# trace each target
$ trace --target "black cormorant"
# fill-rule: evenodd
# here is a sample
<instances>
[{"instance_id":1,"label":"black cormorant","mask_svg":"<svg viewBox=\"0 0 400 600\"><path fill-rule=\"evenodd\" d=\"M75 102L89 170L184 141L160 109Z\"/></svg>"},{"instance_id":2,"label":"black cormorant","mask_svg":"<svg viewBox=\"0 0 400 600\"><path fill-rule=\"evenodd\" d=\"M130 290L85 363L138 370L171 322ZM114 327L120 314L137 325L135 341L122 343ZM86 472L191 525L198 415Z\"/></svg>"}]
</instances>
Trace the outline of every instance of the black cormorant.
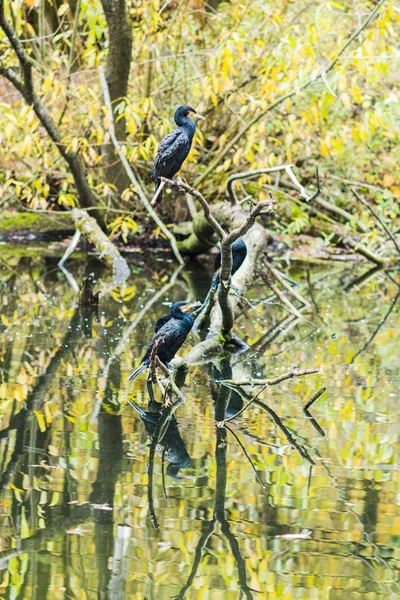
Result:
<instances>
[{"instance_id":1,"label":"black cormorant","mask_svg":"<svg viewBox=\"0 0 400 600\"><path fill-rule=\"evenodd\" d=\"M163 177L172 179L179 170L190 151L194 134L196 130L196 124L190 117L205 119L204 117L196 113L194 109L189 106L181 106L175 111L174 118L177 127L161 141L152 169L151 176L155 184L155 195L161 183L159 177ZM157 197L153 199L152 204L157 204L161 202L162 196L162 189Z\"/></svg>"},{"instance_id":2,"label":"black cormorant","mask_svg":"<svg viewBox=\"0 0 400 600\"><path fill-rule=\"evenodd\" d=\"M174 304L171 308L170 318L165 322L162 321L167 317L160 318L155 327L156 332L151 341L139 367L127 379L132 380L149 366L151 353L155 343L161 339L157 349L157 355L161 361L166 365L173 359L177 351L181 348L193 326L194 322L192 315L186 313L193 305L185 301L181 301Z\"/></svg>"}]
</instances>

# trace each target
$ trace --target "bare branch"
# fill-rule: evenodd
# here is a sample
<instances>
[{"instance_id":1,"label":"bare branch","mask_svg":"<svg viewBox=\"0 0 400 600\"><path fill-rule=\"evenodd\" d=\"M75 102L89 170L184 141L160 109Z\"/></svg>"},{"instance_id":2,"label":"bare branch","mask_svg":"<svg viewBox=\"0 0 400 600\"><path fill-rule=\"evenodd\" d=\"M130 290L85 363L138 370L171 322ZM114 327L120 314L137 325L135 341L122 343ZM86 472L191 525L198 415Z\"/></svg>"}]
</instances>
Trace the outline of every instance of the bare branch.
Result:
<instances>
[{"instance_id":1,"label":"bare branch","mask_svg":"<svg viewBox=\"0 0 400 600\"><path fill-rule=\"evenodd\" d=\"M160 177L160 181L170 187L177 187L182 191L186 192L199 201L202 207L205 218L209 224L213 229L216 233L219 239L222 240L226 237L227 234L212 215L210 206L202 194L181 179L175 182L163 177Z\"/></svg>"},{"instance_id":2,"label":"bare branch","mask_svg":"<svg viewBox=\"0 0 400 600\"><path fill-rule=\"evenodd\" d=\"M262 268L260 271L260 275L266 284L272 291L276 296L285 306L289 311L292 314L299 319L303 319L302 315L297 309L289 300L279 289L273 282L266 272ZM269 268L271 267L267 261L263 264Z\"/></svg>"},{"instance_id":3,"label":"bare branch","mask_svg":"<svg viewBox=\"0 0 400 600\"><path fill-rule=\"evenodd\" d=\"M254 386L269 386L276 385L280 383L285 380L295 377L318 373L319 369L318 368L306 369L301 370L294 368L286 373L279 376L273 379L258 379L228 380L222 380L221 383L236 386L243 386L247 385Z\"/></svg>"},{"instance_id":4,"label":"bare branch","mask_svg":"<svg viewBox=\"0 0 400 600\"><path fill-rule=\"evenodd\" d=\"M240 173L236 173L230 176L227 180L227 189L228 195L233 203L238 203L233 187L234 182L239 180L253 178L265 174L276 172L286 171L288 167L294 166L290 164L291 165L282 165L274 167L268 168L262 168L250 171Z\"/></svg>"},{"instance_id":5,"label":"bare branch","mask_svg":"<svg viewBox=\"0 0 400 600\"><path fill-rule=\"evenodd\" d=\"M169 241L173 252L179 264L185 264L178 248L175 237L152 208L139 182L133 172L123 152L120 144L116 136L115 131L112 109L110 97L107 83L103 68L100 66L98 70L99 75L104 98L105 105L109 114L109 126L108 128L111 140L123 165L125 170L139 197L141 202L151 217Z\"/></svg>"},{"instance_id":6,"label":"bare branch","mask_svg":"<svg viewBox=\"0 0 400 600\"><path fill-rule=\"evenodd\" d=\"M236 414L229 418L224 420L224 423L228 422L240 416L253 402L257 400L259 396L268 386L268 384L265 384L250 401L239 410ZM226 381L221 381L222 385L226 383Z\"/></svg>"},{"instance_id":7,"label":"bare branch","mask_svg":"<svg viewBox=\"0 0 400 600\"><path fill-rule=\"evenodd\" d=\"M306 307L310 307L310 303L303 298L296 290L294 287L290 286L286 280L282 277L278 270L271 265L266 258L263 263L274 277L275 277L284 288L300 302Z\"/></svg>"}]
</instances>

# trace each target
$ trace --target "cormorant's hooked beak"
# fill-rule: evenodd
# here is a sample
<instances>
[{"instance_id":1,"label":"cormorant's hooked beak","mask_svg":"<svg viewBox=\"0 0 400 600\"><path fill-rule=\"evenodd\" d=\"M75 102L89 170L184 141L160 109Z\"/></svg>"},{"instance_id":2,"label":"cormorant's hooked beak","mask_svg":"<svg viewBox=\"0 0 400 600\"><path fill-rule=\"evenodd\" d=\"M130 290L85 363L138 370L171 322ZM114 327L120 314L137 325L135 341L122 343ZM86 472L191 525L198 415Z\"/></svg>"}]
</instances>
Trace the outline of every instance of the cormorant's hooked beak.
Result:
<instances>
[{"instance_id":1,"label":"cormorant's hooked beak","mask_svg":"<svg viewBox=\"0 0 400 600\"><path fill-rule=\"evenodd\" d=\"M197 113L193 112L192 112L188 115L192 118L195 118L203 120L206 120L205 117Z\"/></svg>"},{"instance_id":2,"label":"cormorant's hooked beak","mask_svg":"<svg viewBox=\"0 0 400 600\"><path fill-rule=\"evenodd\" d=\"M196 301L192 303L187 303L187 304L182 306L181 309L182 312L185 313L189 311L193 308L196 307L201 306L201 303L198 301Z\"/></svg>"}]
</instances>

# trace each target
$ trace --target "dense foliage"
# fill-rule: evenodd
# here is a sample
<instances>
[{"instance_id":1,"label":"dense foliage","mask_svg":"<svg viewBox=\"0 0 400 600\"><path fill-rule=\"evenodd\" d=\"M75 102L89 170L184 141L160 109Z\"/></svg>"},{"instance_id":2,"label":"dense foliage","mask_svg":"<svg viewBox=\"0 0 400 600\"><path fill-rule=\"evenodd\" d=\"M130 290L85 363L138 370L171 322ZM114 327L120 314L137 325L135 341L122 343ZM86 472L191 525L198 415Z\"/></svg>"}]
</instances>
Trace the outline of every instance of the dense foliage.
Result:
<instances>
[{"instance_id":1,"label":"dense foliage","mask_svg":"<svg viewBox=\"0 0 400 600\"><path fill-rule=\"evenodd\" d=\"M337 2L215 2L210 6L201 0L159 3L155 1L126 2L126 17L133 33L132 56L127 96L114 103L116 119L125 121L127 137L122 146L131 164L150 192L150 166L160 139L171 130L174 107L186 102L208 117L206 123L201 125L183 175L212 199L224 198L226 177L233 172L294 162L305 185L315 181L315 164L319 164L325 197L357 214L362 213L367 223L371 215L355 201L345 180L360 181L375 187L366 190L390 222L399 212L399 135L398 54L394 43L400 34L400 14L395 2L384 1L372 20L343 52L330 72L324 72L374 8L375 2L345 0ZM35 64L35 83L69 149L81 156L91 185L101 205L107 205L115 188L104 168L104 148L110 143L97 68L106 63L109 50L109 32L100 0L43 3L27 0L19 3L6 3L6 13ZM78 202L71 174L31 110L7 81L2 79L0 113L2 205L44 209L59 204L69 207ZM309 220L301 205L284 200L279 227L289 223L291 233L305 229ZM4 36L0 33L1 66L17 66L15 55ZM126 209L139 209L131 190L126 189L117 205ZM110 212L107 219L118 229L122 224L120 216ZM255 190L261 199L268 192L260 188L268 179L262 178ZM124 222L125 230L137 227L133 220ZM294 90L294 96L277 103L280 98Z\"/></svg>"}]
</instances>

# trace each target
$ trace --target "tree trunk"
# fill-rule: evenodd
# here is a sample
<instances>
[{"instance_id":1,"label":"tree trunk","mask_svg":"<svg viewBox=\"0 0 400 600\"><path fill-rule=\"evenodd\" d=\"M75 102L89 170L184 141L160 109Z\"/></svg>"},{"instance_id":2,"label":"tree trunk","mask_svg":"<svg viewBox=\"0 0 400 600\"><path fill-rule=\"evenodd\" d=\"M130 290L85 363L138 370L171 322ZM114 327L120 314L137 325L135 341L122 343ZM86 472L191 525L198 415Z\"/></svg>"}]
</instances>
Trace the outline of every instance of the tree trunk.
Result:
<instances>
[{"instance_id":1,"label":"tree trunk","mask_svg":"<svg viewBox=\"0 0 400 600\"><path fill-rule=\"evenodd\" d=\"M120 101L127 95L128 83L132 50L132 34L130 25L127 19L125 0L101 0L109 31L109 44L106 71L106 77L113 109L116 136L119 142L126 141L126 121L124 117L119 119L115 109ZM106 180L116 186L120 194L129 184L129 180L113 146L111 142L103 146L103 153L105 157L105 168Z\"/></svg>"}]
</instances>

